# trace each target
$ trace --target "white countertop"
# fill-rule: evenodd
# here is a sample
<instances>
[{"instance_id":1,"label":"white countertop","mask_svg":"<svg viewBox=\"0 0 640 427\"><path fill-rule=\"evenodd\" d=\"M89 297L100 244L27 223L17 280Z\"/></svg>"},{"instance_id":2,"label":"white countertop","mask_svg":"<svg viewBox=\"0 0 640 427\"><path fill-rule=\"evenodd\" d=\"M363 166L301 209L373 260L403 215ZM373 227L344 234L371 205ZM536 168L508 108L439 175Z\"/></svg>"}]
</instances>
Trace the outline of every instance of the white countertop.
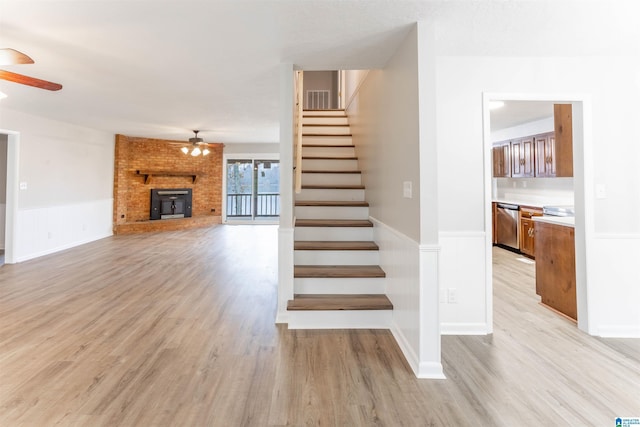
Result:
<instances>
[{"instance_id":1,"label":"white countertop","mask_svg":"<svg viewBox=\"0 0 640 427\"><path fill-rule=\"evenodd\" d=\"M537 222L542 222L559 225L564 226L575 227L575 217L568 217L546 216L536 216L531 218Z\"/></svg>"}]
</instances>

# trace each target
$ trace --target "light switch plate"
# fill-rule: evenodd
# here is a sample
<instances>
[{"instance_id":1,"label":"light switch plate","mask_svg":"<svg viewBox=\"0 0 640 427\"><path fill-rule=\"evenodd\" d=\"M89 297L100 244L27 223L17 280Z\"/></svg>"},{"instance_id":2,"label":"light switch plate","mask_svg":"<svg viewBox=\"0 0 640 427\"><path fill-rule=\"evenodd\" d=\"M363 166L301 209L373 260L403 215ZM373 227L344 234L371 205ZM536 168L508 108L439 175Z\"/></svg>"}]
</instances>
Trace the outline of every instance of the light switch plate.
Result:
<instances>
[{"instance_id":1,"label":"light switch plate","mask_svg":"<svg viewBox=\"0 0 640 427\"><path fill-rule=\"evenodd\" d=\"M606 186L603 184L597 184L595 188L595 195L597 199L605 199L607 196L606 190Z\"/></svg>"},{"instance_id":2,"label":"light switch plate","mask_svg":"<svg viewBox=\"0 0 640 427\"><path fill-rule=\"evenodd\" d=\"M406 198L412 198L412 182L408 181L404 181L406 182L403 182L403 197Z\"/></svg>"},{"instance_id":3,"label":"light switch plate","mask_svg":"<svg viewBox=\"0 0 640 427\"><path fill-rule=\"evenodd\" d=\"M27 190L28 187L27 182L20 182L19 185L20 190Z\"/></svg>"}]
</instances>

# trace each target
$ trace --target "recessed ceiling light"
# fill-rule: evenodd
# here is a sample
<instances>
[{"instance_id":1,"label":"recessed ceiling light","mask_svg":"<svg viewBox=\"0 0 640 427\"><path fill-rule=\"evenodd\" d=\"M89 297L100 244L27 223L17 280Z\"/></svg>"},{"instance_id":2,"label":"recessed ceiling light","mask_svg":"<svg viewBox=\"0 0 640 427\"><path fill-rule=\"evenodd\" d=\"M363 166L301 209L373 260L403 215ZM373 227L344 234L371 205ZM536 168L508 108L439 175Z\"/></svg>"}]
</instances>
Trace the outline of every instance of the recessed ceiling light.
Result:
<instances>
[{"instance_id":1,"label":"recessed ceiling light","mask_svg":"<svg viewBox=\"0 0 640 427\"><path fill-rule=\"evenodd\" d=\"M492 110L500 108L504 106L504 102L502 101L491 101L490 100L489 105L490 110Z\"/></svg>"}]
</instances>

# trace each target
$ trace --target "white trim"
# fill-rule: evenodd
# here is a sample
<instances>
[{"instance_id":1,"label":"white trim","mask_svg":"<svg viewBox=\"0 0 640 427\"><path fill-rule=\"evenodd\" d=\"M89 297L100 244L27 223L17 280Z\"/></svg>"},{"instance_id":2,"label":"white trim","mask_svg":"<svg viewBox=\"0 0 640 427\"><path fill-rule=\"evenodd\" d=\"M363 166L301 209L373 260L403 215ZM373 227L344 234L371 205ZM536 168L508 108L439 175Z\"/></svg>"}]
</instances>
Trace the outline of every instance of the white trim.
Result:
<instances>
[{"instance_id":1,"label":"white trim","mask_svg":"<svg viewBox=\"0 0 640 427\"><path fill-rule=\"evenodd\" d=\"M488 324L478 323L441 323L441 335L487 335L491 333L490 329Z\"/></svg>"},{"instance_id":2,"label":"white trim","mask_svg":"<svg viewBox=\"0 0 640 427\"><path fill-rule=\"evenodd\" d=\"M636 327L632 327L627 325L599 325L597 335L604 338L640 338L640 326Z\"/></svg>"},{"instance_id":3,"label":"white trim","mask_svg":"<svg viewBox=\"0 0 640 427\"><path fill-rule=\"evenodd\" d=\"M387 230L397 237L401 239L416 245L416 246L420 247L419 243L414 240L403 233L387 225L374 217L369 216L369 220L374 224L374 230L376 226L377 227L381 227Z\"/></svg>"},{"instance_id":4,"label":"white trim","mask_svg":"<svg viewBox=\"0 0 640 427\"><path fill-rule=\"evenodd\" d=\"M18 203L19 173L20 134L18 132L0 129L0 133L7 134L7 169L6 192L6 207L7 205L5 220L5 264L11 264L16 263L17 231Z\"/></svg>"},{"instance_id":5,"label":"white trim","mask_svg":"<svg viewBox=\"0 0 640 427\"><path fill-rule=\"evenodd\" d=\"M594 336L596 331L590 325L590 294L588 290L589 265L588 261L591 257L594 225L593 212L585 207L592 207L594 198L593 191L595 180L594 175L591 103L591 95L571 93L506 93L482 92L482 99L484 156L484 196L486 241L486 297L487 325L493 328L493 298L492 235L488 231L492 229L492 215L491 211L492 193L492 177L490 119L489 102L496 100L537 101L548 101L560 103L571 103L573 107L574 139L582 143L573 143L574 170L574 193L576 212L576 287L578 311L578 328Z\"/></svg>"},{"instance_id":6,"label":"white trim","mask_svg":"<svg viewBox=\"0 0 640 427\"><path fill-rule=\"evenodd\" d=\"M448 238L478 238L485 237L487 233L484 231L441 231L438 233L439 237Z\"/></svg>"}]
</instances>

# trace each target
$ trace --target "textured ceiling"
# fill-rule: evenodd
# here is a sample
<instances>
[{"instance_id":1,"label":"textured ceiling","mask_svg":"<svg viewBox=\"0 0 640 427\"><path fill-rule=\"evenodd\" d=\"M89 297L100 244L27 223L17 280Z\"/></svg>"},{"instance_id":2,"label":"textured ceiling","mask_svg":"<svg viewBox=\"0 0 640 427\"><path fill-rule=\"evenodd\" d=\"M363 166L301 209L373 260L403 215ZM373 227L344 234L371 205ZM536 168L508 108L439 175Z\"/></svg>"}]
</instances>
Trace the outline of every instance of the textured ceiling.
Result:
<instances>
[{"instance_id":1,"label":"textured ceiling","mask_svg":"<svg viewBox=\"0 0 640 427\"><path fill-rule=\"evenodd\" d=\"M551 45L547 39L566 33L563 22L576 11L580 18L589 18L576 1L562 0L413 0L127 0L0 0L0 47L11 47L32 56L36 64L5 66L7 70L60 83L65 87L60 92L49 92L0 80L0 90L8 95L0 106L113 133L169 139L188 139L192 129L201 129L206 142L278 142L279 64L290 63L307 70L383 68L415 21L428 20L436 29L440 54L517 55L524 51L532 55L577 52L584 45L588 51L638 48L636 16L603 0L590 16L598 25L585 21L583 32L572 32L567 40L574 45L559 45L555 52L538 52L536 37L545 37L544 47ZM607 43L607 39L591 34L608 27L622 29L620 44ZM604 7L615 12L605 20Z\"/></svg>"}]
</instances>

